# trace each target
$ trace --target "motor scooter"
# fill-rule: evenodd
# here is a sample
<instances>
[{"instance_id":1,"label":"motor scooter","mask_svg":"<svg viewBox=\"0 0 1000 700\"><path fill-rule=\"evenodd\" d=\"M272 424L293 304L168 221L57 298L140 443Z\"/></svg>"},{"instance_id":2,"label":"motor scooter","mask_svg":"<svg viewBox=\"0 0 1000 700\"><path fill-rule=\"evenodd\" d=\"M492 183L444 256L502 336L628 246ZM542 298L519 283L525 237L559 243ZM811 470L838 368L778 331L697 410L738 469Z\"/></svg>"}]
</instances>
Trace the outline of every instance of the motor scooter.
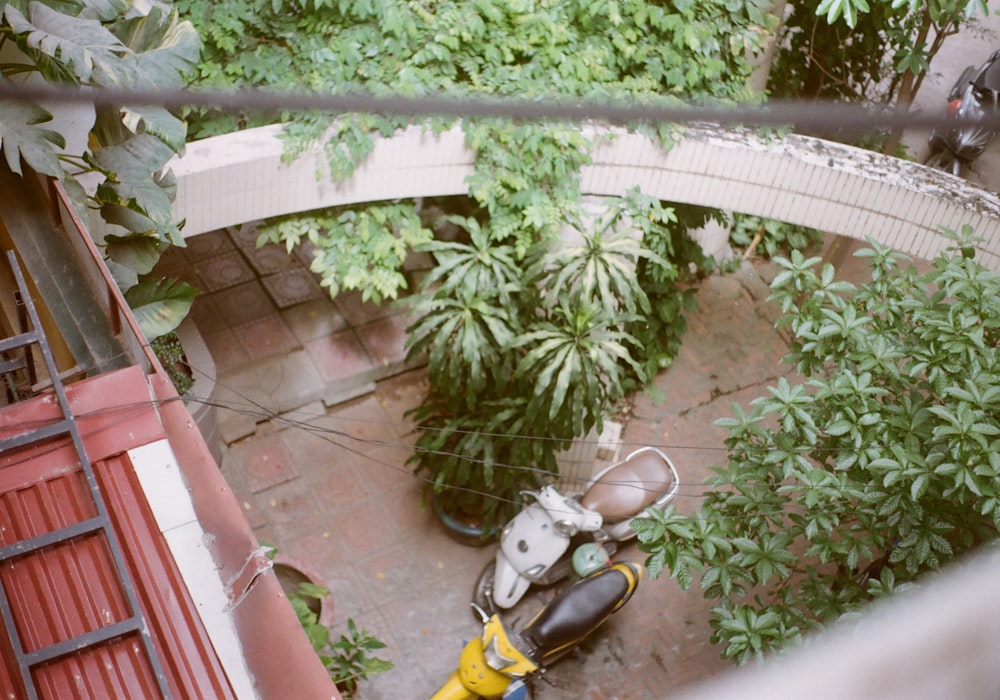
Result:
<instances>
[{"instance_id":1,"label":"motor scooter","mask_svg":"<svg viewBox=\"0 0 1000 700\"><path fill-rule=\"evenodd\" d=\"M473 603L490 612L511 608L522 598L532 584L550 585L570 575L572 571L572 557L582 542L601 542L605 561L616 551L618 543L635 537L630 521L649 506L664 507L675 498L679 484L678 472L672 461L659 449L647 446L635 450L624 459L611 465L595 475L579 499L564 496L555 486L548 485L537 491L526 491L521 494L531 500L501 531L499 548L494 559L488 563L478 578L473 591Z\"/></svg>"},{"instance_id":2,"label":"motor scooter","mask_svg":"<svg viewBox=\"0 0 1000 700\"><path fill-rule=\"evenodd\" d=\"M506 700L529 700L532 696L530 682L544 673L554 662L568 653L630 599L642 577L642 566L635 563L622 562L599 568L560 592L519 631L513 632L496 613L491 615L474 605L482 618L483 634L469 641L461 653L458 667L430 700L471 700L475 698L502 698Z\"/></svg>"},{"instance_id":3,"label":"motor scooter","mask_svg":"<svg viewBox=\"0 0 1000 700\"><path fill-rule=\"evenodd\" d=\"M946 113L949 118L968 120L973 122L950 128L934 128L929 138L930 153L923 163L959 177L963 176L973 161L981 155L996 135L996 130L982 123L987 116L994 118L998 113L998 98L1000 94L1000 49L992 54L980 67L967 66L949 93Z\"/></svg>"}]
</instances>

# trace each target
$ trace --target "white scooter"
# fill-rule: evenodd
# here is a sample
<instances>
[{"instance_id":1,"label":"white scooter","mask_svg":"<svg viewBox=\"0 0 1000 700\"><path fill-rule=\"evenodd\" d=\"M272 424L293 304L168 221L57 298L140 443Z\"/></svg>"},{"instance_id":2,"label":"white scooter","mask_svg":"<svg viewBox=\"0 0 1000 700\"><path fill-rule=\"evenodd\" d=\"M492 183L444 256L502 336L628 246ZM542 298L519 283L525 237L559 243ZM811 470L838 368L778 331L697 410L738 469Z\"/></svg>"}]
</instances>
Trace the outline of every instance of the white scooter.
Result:
<instances>
[{"instance_id":1,"label":"white scooter","mask_svg":"<svg viewBox=\"0 0 1000 700\"><path fill-rule=\"evenodd\" d=\"M678 473L672 461L656 447L642 447L595 475L579 499L567 497L550 484L535 492L526 491L521 494L532 499L503 529L495 560L487 564L476 583L472 601L483 609L492 612L513 607L533 584L550 585L570 575L573 568L572 558L580 544L598 542L602 547L580 549L578 556L603 556L606 562L618 547L615 543L632 539L636 534L629 523L649 506L665 507L675 498L679 485Z\"/></svg>"}]
</instances>

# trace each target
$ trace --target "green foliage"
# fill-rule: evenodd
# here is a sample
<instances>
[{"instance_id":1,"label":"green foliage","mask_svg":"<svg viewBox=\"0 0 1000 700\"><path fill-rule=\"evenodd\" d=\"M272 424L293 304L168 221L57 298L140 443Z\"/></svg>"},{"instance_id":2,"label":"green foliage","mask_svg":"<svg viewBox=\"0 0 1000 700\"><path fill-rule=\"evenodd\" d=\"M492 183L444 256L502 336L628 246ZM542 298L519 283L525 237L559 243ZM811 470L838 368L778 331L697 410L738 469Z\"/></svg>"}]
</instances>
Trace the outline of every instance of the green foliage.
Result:
<instances>
[{"instance_id":1,"label":"green foliage","mask_svg":"<svg viewBox=\"0 0 1000 700\"><path fill-rule=\"evenodd\" d=\"M181 119L160 107L119 105L98 107L89 137L90 150L80 153L62 153L67 143L63 135L37 125L49 122L52 116L35 104L17 102L0 104L0 145L13 172L21 173L21 159L37 172L63 179L70 191L83 193L83 187L73 178L95 173L103 178L86 204L100 211L107 222L122 228L123 234L108 237L109 268L126 291L151 269L150 261L169 244L183 245L179 224L171 219L175 187L172 175L163 169L172 155L182 152L187 128ZM36 72L48 82L81 87L126 89L132 87L171 89L183 85L183 72L196 61L200 45L191 23L179 22L166 3L154 3L144 12L121 0L78 0L70 2L3 2L0 41L12 41L21 53L0 67L0 86L11 75ZM154 334L173 329L186 312L176 288L159 300L153 300L146 289L132 291L131 298L142 299L146 306L139 323ZM63 168L62 161L72 164L72 177Z\"/></svg>"},{"instance_id":2,"label":"green foliage","mask_svg":"<svg viewBox=\"0 0 1000 700\"><path fill-rule=\"evenodd\" d=\"M369 654L370 652L384 648L386 645L364 629L358 630L353 619L347 620L348 630L347 635L342 634L337 642L330 645L331 655L322 657L331 673L331 676L344 697L349 699L355 697L359 681L366 680L371 676L391 670L393 663Z\"/></svg>"},{"instance_id":3,"label":"green foliage","mask_svg":"<svg viewBox=\"0 0 1000 700\"><path fill-rule=\"evenodd\" d=\"M755 248L756 252L766 258L773 258L779 255L787 255L793 250L802 250L821 243L823 239L823 233L815 229L791 224L767 218L733 213L729 239L732 245L738 249L748 249L759 235Z\"/></svg>"},{"instance_id":4,"label":"green foliage","mask_svg":"<svg viewBox=\"0 0 1000 700\"><path fill-rule=\"evenodd\" d=\"M418 318L408 330L408 353L427 353L431 389L424 403L412 412L420 430L414 461L445 509L483 515L487 527L506 520L520 506L518 491L536 487L544 477L556 471L555 453L602 421L615 402L647 379L646 367L675 351L684 325L679 315L660 321L664 298L682 296L677 284L694 276L690 263L705 262L698 247L678 225L672 210L636 191L604 202L607 208L592 222L576 218L575 245L553 235L534 243L519 262L517 236L499 237L487 212L447 219L463 228L467 237L454 242L433 242L420 249L434 253L439 264L425 279L421 293L406 300ZM648 332L652 325L660 335L644 346L631 332ZM649 282L655 294L646 294L640 275Z\"/></svg>"},{"instance_id":5,"label":"green foliage","mask_svg":"<svg viewBox=\"0 0 1000 700\"><path fill-rule=\"evenodd\" d=\"M644 292L649 302L649 311L638 318L625 324L625 330L636 339L641 350L635 355L642 368L632 383L626 382L628 392L642 388L639 377L651 377L670 364L680 348L680 341L687 327L682 314L693 307L697 280L715 267L715 260L705 255L699 244L690 237L689 231L700 227L716 213L702 207L675 204L670 207L633 189L613 205L628 224L642 233L642 246L648 253L637 260L635 275L637 287Z\"/></svg>"},{"instance_id":6,"label":"green foliage","mask_svg":"<svg viewBox=\"0 0 1000 700\"><path fill-rule=\"evenodd\" d=\"M959 0L952 2L927 2L916 0L870 3L866 0L809 0L789 6L776 43L783 48L777 55L769 75L768 90L773 97L858 101L886 105L896 104L898 109L908 109L923 82L932 59L950 36L979 13L988 14L987 4L981 0ZM821 135L881 150L890 143L890 152L895 152L898 134L844 132Z\"/></svg>"},{"instance_id":7,"label":"green foliage","mask_svg":"<svg viewBox=\"0 0 1000 700\"><path fill-rule=\"evenodd\" d=\"M806 380L795 384L783 378L764 395L717 424L727 429L728 465L716 468L700 511L690 516L652 510L634 522L652 574L666 571L688 587L698 572L705 597L714 600L712 640L723 645L722 654L741 662L755 658L944 566L963 553L997 537L1000 526L1000 410L1000 372L995 351L1000 340L1000 278L974 261L969 227L953 236L957 245L937 258L926 275L904 266L905 257L876 245L857 254L870 260L871 281L860 288L836 279L833 268L794 250L773 283L773 298L786 314L779 323L795 335L788 360Z\"/></svg>"},{"instance_id":8,"label":"green foliage","mask_svg":"<svg viewBox=\"0 0 1000 700\"><path fill-rule=\"evenodd\" d=\"M179 396L185 396L190 390L194 382L187 358L179 339L174 331L151 340L150 345L171 380Z\"/></svg>"},{"instance_id":9,"label":"green foliage","mask_svg":"<svg viewBox=\"0 0 1000 700\"><path fill-rule=\"evenodd\" d=\"M22 159L37 172L54 177L59 177L62 173L61 165L56 154L56 149L65 148L65 139L62 134L39 125L49 122L52 118L51 114L37 105L18 101L5 101L0 104L0 146L3 150L5 159L12 172L22 174L21 163ZM0 87L10 84L9 78L0 73Z\"/></svg>"},{"instance_id":10,"label":"green foliage","mask_svg":"<svg viewBox=\"0 0 1000 700\"><path fill-rule=\"evenodd\" d=\"M550 96L630 97L646 103L692 98L729 101L753 99L745 84L752 67L745 57L758 50L772 19L763 0L735 3L720 0L667 6L640 0L603 7L579 0L540 4L483 0L472 3L450 0L427 5L396 0L372 0L366 3L253 0L178 0L177 6L200 30L205 46L194 80L201 86L283 88L293 85L341 93L468 96L501 95L540 99ZM578 125L521 123L477 118L463 121L468 146L478 154L468 191L488 215L491 241L512 244L518 260L577 214L580 170L589 160L590 140ZM192 136L200 137L280 119L285 122L285 157L294 158L315 142L322 143L331 175L344 179L373 151L375 134L390 135L414 120L423 128L440 129L455 121L369 115L288 115L220 114L210 110L189 113ZM313 271L339 280L335 256L327 263L320 259Z\"/></svg>"},{"instance_id":11,"label":"green foliage","mask_svg":"<svg viewBox=\"0 0 1000 700\"><path fill-rule=\"evenodd\" d=\"M186 316L198 293L194 288L182 281L174 279L145 279L126 290L124 296L146 338L155 339L176 329Z\"/></svg>"},{"instance_id":12,"label":"green foliage","mask_svg":"<svg viewBox=\"0 0 1000 700\"><path fill-rule=\"evenodd\" d=\"M411 203L397 203L337 208L318 213L313 212L290 215L269 220L261 228L257 243L258 247L267 243L284 244L289 253L297 245L308 243L313 249L312 271L321 274L321 283L334 297L343 289L361 289L363 300L379 303L385 299L396 299L400 290L408 287L401 270L409 250L431 241L432 233L423 227Z\"/></svg>"},{"instance_id":13,"label":"green foliage","mask_svg":"<svg viewBox=\"0 0 1000 700\"><path fill-rule=\"evenodd\" d=\"M370 653L385 648L385 644L363 628L359 630L351 617L347 621L347 634L342 634L337 642L331 642L330 629L320 623L317 615L309 606L308 599L320 600L330 595L328 589L309 582L300 582L296 593L288 594L288 599L313 648L328 671L338 689L346 700L356 697L360 681L366 680L371 676L391 670L395 664Z\"/></svg>"}]
</instances>

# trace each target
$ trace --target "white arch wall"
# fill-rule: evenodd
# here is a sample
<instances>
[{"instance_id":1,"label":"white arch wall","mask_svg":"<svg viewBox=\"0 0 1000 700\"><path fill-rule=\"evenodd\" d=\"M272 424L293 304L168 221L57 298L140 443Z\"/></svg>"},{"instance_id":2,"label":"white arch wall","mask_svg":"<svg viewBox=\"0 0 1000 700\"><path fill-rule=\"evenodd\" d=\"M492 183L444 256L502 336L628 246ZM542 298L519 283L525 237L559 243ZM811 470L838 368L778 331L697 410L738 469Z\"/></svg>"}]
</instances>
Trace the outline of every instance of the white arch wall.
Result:
<instances>
[{"instance_id":1,"label":"white arch wall","mask_svg":"<svg viewBox=\"0 0 1000 700\"><path fill-rule=\"evenodd\" d=\"M583 194L620 195L635 185L657 198L761 215L859 239L871 237L898 250L928 259L948 244L938 233L940 225L956 229L968 223L985 239L976 258L992 270L1000 271L1000 198L925 166L834 143L795 135L769 141L750 133L691 127L671 150L666 151L648 138L618 130L603 131L594 149L592 164L582 169ZM339 184L317 174L327 172L320 148L290 163L282 163L279 125L233 133L189 144L185 156L170 163L177 179L176 219L186 219L185 237L271 216L357 202L467 193L466 177L472 173L473 155L464 145L464 136L458 128L437 135L414 126L392 138L378 140L374 152L349 181ZM93 221L95 232L103 225Z\"/></svg>"}]
</instances>

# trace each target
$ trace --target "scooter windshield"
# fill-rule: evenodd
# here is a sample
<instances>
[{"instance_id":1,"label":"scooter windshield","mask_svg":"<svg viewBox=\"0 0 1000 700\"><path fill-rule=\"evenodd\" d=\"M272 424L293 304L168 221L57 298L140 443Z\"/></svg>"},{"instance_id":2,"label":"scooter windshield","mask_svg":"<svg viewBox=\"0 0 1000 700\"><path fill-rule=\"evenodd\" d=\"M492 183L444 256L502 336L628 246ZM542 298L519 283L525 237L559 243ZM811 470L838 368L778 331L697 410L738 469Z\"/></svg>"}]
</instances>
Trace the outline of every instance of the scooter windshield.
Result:
<instances>
[{"instance_id":1,"label":"scooter windshield","mask_svg":"<svg viewBox=\"0 0 1000 700\"><path fill-rule=\"evenodd\" d=\"M482 639L483 652L489 667L513 677L522 677L536 670L539 667L515 646L498 615L494 615L485 623Z\"/></svg>"}]
</instances>

